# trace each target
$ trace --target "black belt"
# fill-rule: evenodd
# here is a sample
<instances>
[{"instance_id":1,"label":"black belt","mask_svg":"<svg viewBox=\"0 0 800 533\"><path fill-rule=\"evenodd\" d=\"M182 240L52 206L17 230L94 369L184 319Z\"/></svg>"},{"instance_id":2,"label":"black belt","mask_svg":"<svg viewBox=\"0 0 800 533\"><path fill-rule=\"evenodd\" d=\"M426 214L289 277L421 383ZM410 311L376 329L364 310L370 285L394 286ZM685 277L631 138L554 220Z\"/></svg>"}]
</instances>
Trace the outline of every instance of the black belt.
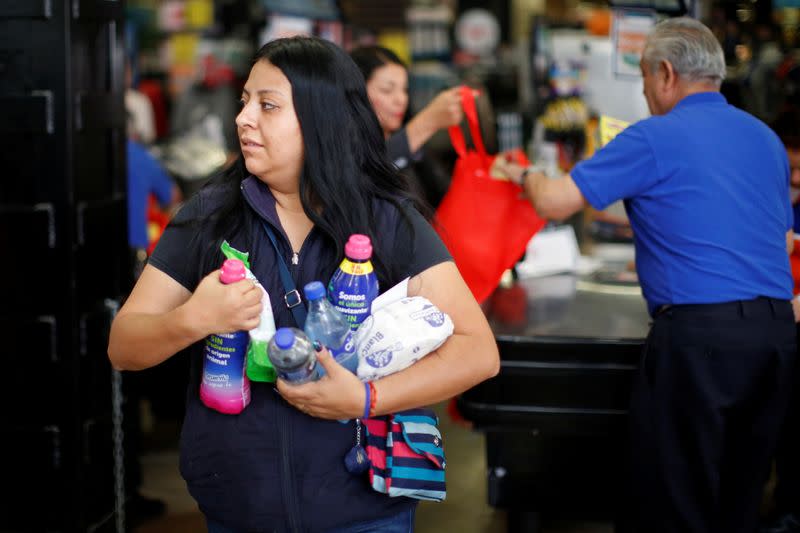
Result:
<instances>
[{"instance_id":1,"label":"black belt","mask_svg":"<svg viewBox=\"0 0 800 533\"><path fill-rule=\"evenodd\" d=\"M664 304L657 307L654 313L654 319L666 313L671 315L676 312L687 312L731 314L737 314L741 316L756 316L761 313L770 314L776 317L784 314L793 316L789 300L778 299L769 297L759 297L749 300L741 300L726 302L702 304Z\"/></svg>"}]
</instances>

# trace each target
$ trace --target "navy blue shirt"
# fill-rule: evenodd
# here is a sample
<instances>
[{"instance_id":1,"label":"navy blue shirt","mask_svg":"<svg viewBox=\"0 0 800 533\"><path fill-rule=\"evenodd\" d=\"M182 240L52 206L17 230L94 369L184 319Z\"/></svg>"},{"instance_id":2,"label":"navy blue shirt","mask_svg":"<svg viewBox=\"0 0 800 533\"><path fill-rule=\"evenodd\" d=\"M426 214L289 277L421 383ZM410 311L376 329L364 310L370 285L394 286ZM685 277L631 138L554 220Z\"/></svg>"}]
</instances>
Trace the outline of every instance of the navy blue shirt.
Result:
<instances>
[{"instance_id":1,"label":"navy blue shirt","mask_svg":"<svg viewBox=\"0 0 800 533\"><path fill-rule=\"evenodd\" d=\"M128 241L131 248L147 248L149 244L147 232L147 201L150 193L155 194L158 201L162 206L168 205L172 198L172 192L173 182L154 157L148 153L145 148L132 140L127 140L127 173Z\"/></svg>"},{"instance_id":2,"label":"navy blue shirt","mask_svg":"<svg viewBox=\"0 0 800 533\"><path fill-rule=\"evenodd\" d=\"M659 306L666 304L717 303L765 296L789 300L792 296L792 282L785 242L786 232L793 227L793 215L789 197L789 167L786 152L778 137L764 124L748 114L728 104L720 93L707 92L686 96L667 115L650 117L627 128L593 157L576 165L570 174L586 200L596 209L603 209L616 200L623 199L634 233L637 268L643 293L651 313Z\"/></svg>"},{"instance_id":3,"label":"navy blue shirt","mask_svg":"<svg viewBox=\"0 0 800 533\"><path fill-rule=\"evenodd\" d=\"M199 400L198 391L202 369L202 340L191 348L191 375L181 439L180 469L189 490L207 518L238 530L253 532L315 532L399 514L417 503L406 497L391 498L371 489L366 473L356 476L346 471L343 458L356 442L355 423L346 424L310 417L288 404L273 390L274 384L251 382L251 402L240 415L224 415L208 408ZM292 251L275 208L275 200L267 186L251 176L241 183L250 226L227 238L233 247L248 252L252 271L270 295L276 327L296 326L293 316L282 300L285 290L278 274L276 251L268 239L261 221L272 225L278 238L278 246L298 288L315 279L326 283L337 267L342 251L336 249L317 227L313 228L298 253L298 265L291 264ZM411 225L403 224L400 211L388 201L375 199L374 256L395 267L380 290L452 258L432 228L412 206L402 205ZM217 200L213 188L205 188L191 198L168 226L150 258L149 263L191 291L214 266L205 265L204 253L212 243L206 227L191 222L207 220L216 209Z\"/></svg>"}]
</instances>

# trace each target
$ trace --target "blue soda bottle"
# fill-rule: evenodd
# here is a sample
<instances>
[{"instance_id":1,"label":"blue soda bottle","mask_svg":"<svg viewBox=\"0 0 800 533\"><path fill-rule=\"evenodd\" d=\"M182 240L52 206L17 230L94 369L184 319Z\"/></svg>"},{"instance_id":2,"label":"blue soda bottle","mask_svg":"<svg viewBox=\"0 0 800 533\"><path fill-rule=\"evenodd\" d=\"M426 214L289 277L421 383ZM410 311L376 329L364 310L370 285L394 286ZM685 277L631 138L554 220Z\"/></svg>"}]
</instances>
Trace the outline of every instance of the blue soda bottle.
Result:
<instances>
[{"instance_id":1,"label":"blue soda bottle","mask_svg":"<svg viewBox=\"0 0 800 533\"><path fill-rule=\"evenodd\" d=\"M358 366L358 358L355 351L355 344L348 320L326 299L326 288L320 281L314 281L304 285L304 291L309 307L304 329L310 340L318 342L327 347L334 359L341 365L355 374ZM320 372L324 375L324 369L320 366Z\"/></svg>"},{"instance_id":2,"label":"blue soda bottle","mask_svg":"<svg viewBox=\"0 0 800 533\"><path fill-rule=\"evenodd\" d=\"M372 301L379 295L379 284L371 262L372 246L369 237L365 235L352 234L345 246L345 258L331 279L328 286L328 296L333 306L346 317L352 330L356 330L359 326L370 313Z\"/></svg>"},{"instance_id":3,"label":"blue soda bottle","mask_svg":"<svg viewBox=\"0 0 800 533\"><path fill-rule=\"evenodd\" d=\"M205 405L224 414L238 414L250 403L250 384L245 372L246 357L249 338L248 331L237 331L230 333L220 333L211 335L206 338L204 349L203 372L200 388L200 398ZM246 271L243 262L237 259L227 259L221 267L220 280L223 284L233 283L245 278Z\"/></svg>"},{"instance_id":4,"label":"blue soda bottle","mask_svg":"<svg viewBox=\"0 0 800 533\"><path fill-rule=\"evenodd\" d=\"M320 376L316 355L312 342L303 331L296 328L279 328L268 344L268 356L280 378L292 384L300 384L318 380Z\"/></svg>"}]
</instances>

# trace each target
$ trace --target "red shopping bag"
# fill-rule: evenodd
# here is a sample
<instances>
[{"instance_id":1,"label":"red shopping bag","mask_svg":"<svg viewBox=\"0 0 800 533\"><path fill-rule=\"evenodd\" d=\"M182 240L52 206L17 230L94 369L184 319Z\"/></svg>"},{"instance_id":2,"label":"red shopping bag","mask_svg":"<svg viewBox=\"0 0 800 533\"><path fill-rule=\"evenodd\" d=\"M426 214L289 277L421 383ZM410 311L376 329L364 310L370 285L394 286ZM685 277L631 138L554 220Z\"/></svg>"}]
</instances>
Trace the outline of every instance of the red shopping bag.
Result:
<instances>
[{"instance_id":1,"label":"red shopping bag","mask_svg":"<svg viewBox=\"0 0 800 533\"><path fill-rule=\"evenodd\" d=\"M151 193L148 198L147 215L147 232L148 240L147 255L150 256L154 250L164 230L169 222L169 217L167 213L159 207L156 197Z\"/></svg>"},{"instance_id":2,"label":"red shopping bag","mask_svg":"<svg viewBox=\"0 0 800 533\"><path fill-rule=\"evenodd\" d=\"M462 276L478 302L483 302L498 285L504 271L512 266L521 258L530 239L545 224L545 220L539 217L528 200L521 196L522 188L516 184L491 178L489 172L494 157L486 153L480 131L472 88L462 87L462 105L476 150L467 150L464 136L459 126L451 127L449 131L451 142L459 157L455 166L451 184L436 212L435 228L453 257ZM523 152L519 151L514 154L520 164L529 164Z\"/></svg>"}]
</instances>

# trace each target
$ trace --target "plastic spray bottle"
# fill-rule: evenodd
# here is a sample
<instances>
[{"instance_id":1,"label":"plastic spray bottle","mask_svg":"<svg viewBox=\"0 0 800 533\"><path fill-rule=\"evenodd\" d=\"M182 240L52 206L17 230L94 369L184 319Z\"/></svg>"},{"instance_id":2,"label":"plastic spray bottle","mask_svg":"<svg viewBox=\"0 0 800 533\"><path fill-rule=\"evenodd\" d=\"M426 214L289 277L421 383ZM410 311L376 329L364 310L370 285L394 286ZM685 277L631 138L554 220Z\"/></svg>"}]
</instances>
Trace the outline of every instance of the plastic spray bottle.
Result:
<instances>
[{"instance_id":1,"label":"plastic spray bottle","mask_svg":"<svg viewBox=\"0 0 800 533\"><path fill-rule=\"evenodd\" d=\"M220 248L224 256L229 259L239 259L245 266L245 277L253 282L261 290L262 296L261 300L262 308L257 326L249 331L250 341L247 352L246 367L246 374L250 381L261 382L276 382L276 373L267 356L267 346L269 341L275 333L275 323L269 295L249 268L249 254L233 248L227 241L223 241Z\"/></svg>"}]
</instances>

